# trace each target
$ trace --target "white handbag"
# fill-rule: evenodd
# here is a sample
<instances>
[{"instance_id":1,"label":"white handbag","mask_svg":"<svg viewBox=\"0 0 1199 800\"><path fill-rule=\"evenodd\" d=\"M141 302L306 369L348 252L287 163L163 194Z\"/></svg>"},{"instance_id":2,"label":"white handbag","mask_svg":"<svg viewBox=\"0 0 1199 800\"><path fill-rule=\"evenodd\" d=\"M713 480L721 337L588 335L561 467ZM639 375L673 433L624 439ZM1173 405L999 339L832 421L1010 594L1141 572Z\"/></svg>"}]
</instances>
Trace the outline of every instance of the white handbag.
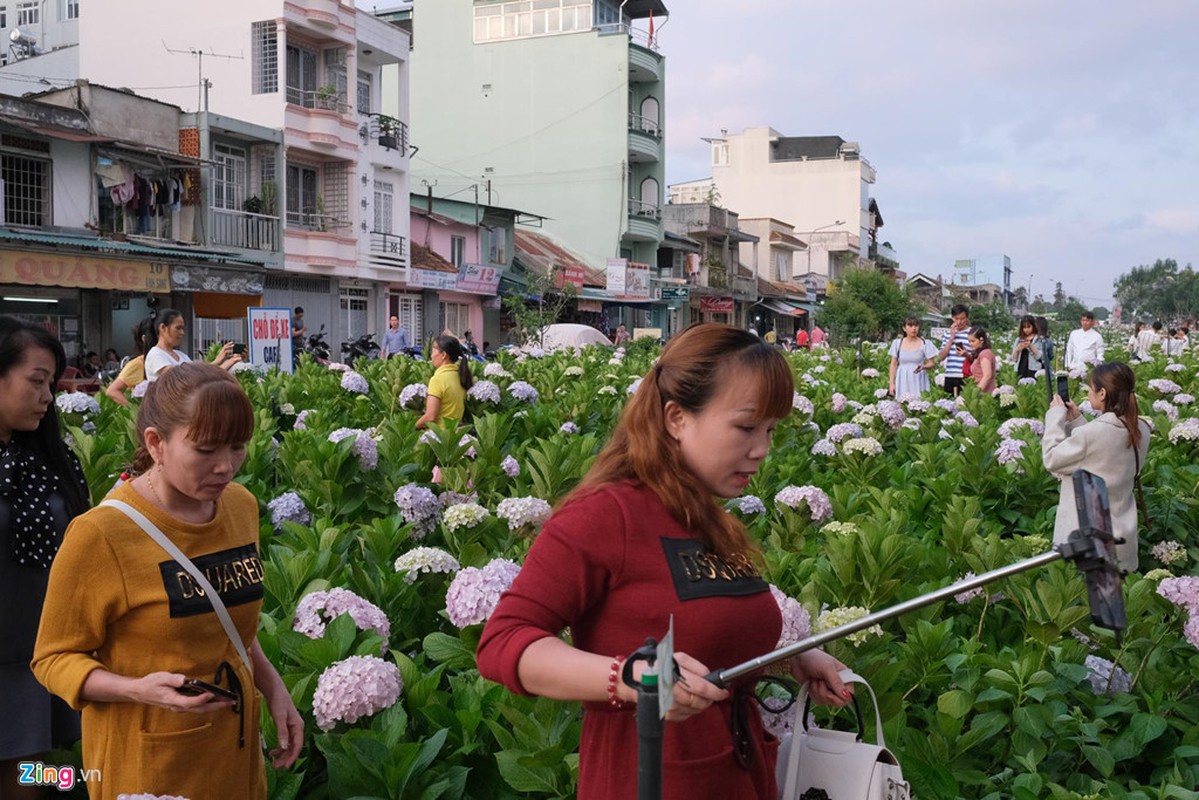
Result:
<instances>
[{"instance_id":1,"label":"white handbag","mask_svg":"<svg viewBox=\"0 0 1199 800\"><path fill-rule=\"evenodd\" d=\"M797 716L794 733L782 741L776 772L780 800L911 800L910 785L904 781L901 768L892 753L886 748L878 705L873 690L865 680L850 670L844 670L839 674L844 683L858 683L866 687L873 700L876 720L876 745L865 744L861 712L857 708L858 731L854 733L807 727L808 699L802 690L796 702Z\"/></svg>"}]
</instances>

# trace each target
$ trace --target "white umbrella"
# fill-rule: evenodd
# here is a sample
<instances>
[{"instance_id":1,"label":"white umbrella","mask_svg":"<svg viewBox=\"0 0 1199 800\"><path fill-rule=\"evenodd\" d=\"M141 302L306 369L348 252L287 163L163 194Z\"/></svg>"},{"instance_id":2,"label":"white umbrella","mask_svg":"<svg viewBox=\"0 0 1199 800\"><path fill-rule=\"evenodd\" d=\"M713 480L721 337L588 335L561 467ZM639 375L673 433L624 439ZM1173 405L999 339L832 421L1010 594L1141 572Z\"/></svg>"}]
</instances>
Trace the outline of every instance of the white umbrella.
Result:
<instances>
[{"instance_id":1,"label":"white umbrella","mask_svg":"<svg viewBox=\"0 0 1199 800\"><path fill-rule=\"evenodd\" d=\"M541 345L534 340L529 342L526 347L542 346L545 350L551 350L566 347L580 348L589 345L596 345L611 346L611 341L599 331L587 325L577 324L560 323L550 325L541 330Z\"/></svg>"}]
</instances>

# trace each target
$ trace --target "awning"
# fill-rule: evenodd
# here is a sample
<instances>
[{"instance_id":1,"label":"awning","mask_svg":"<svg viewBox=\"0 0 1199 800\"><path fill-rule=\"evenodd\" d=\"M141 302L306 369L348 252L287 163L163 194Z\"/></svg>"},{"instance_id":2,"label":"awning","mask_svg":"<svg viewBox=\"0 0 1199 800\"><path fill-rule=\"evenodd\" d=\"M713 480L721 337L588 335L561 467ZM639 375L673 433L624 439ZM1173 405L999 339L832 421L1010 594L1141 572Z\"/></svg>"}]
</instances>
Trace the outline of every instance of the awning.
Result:
<instances>
[{"instance_id":1,"label":"awning","mask_svg":"<svg viewBox=\"0 0 1199 800\"><path fill-rule=\"evenodd\" d=\"M761 301L763 306L777 313L792 316L800 316L808 313L806 310L796 305L781 299L768 298Z\"/></svg>"},{"instance_id":2,"label":"awning","mask_svg":"<svg viewBox=\"0 0 1199 800\"><path fill-rule=\"evenodd\" d=\"M246 256L196 248L156 246L75 234L22 231L0 228L0 242L19 242L98 251L115 254L145 255L164 260L175 259L185 259L263 267L263 262L254 260Z\"/></svg>"}]
</instances>

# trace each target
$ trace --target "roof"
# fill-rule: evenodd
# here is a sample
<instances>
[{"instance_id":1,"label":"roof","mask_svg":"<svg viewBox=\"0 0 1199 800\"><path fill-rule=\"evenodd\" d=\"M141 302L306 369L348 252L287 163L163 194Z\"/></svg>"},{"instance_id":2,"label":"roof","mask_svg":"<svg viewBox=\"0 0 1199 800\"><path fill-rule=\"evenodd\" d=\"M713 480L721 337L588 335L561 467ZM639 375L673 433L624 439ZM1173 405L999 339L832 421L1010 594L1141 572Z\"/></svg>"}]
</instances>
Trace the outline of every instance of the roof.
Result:
<instances>
[{"instance_id":1,"label":"roof","mask_svg":"<svg viewBox=\"0 0 1199 800\"><path fill-rule=\"evenodd\" d=\"M839 157L841 146L847 142L840 136L809 136L807 137L780 137L772 143L775 161L811 159L830 159Z\"/></svg>"},{"instance_id":2,"label":"roof","mask_svg":"<svg viewBox=\"0 0 1199 800\"><path fill-rule=\"evenodd\" d=\"M166 258L221 262L246 266L263 266L264 260L256 260L241 253L233 254L221 251L173 244L165 242L153 245L134 242L100 238L95 236L68 233L18 230L0 227L0 242L22 242L60 247L99 251L116 254L142 255Z\"/></svg>"},{"instance_id":3,"label":"roof","mask_svg":"<svg viewBox=\"0 0 1199 800\"><path fill-rule=\"evenodd\" d=\"M789 297L793 296L806 297L806 290L804 286L788 282L775 281L771 281L759 276L758 279L758 295L765 297Z\"/></svg>"},{"instance_id":4,"label":"roof","mask_svg":"<svg viewBox=\"0 0 1199 800\"><path fill-rule=\"evenodd\" d=\"M697 252L702 252L703 247L702 243L690 237L665 230L665 240L661 246L670 249L676 249L671 247L672 243L682 245L679 249L689 250L693 250Z\"/></svg>"},{"instance_id":5,"label":"roof","mask_svg":"<svg viewBox=\"0 0 1199 800\"><path fill-rule=\"evenodd\" d=\"M515 233L515 256L527 267L532 267L548 275L554 267L576 268L583 271L585 285L606 287L606 272L593 267L581 257L554 241L548 235L518 228Z\"/></svg>"},{"instance_id":6,"label":"roof","mask_svg":"<svg viewBox=\"0 0 1199 800\"><path fill-rule=\"evenodd\" d=\"M647 17L653 14L661 18L668 15L669 13L662 0L628 0L623 5L621 10L624 16L633 19L639 19Z\"/></svg>"},{"instance_id":7,"label":"roof","mask_svg":"<svg viewBox=\"0 0 1199 800\"><path fill-rule=\"evenodd\" d=\"M801 250L807 249L807 245L803 241L792 235L783 232L772 230L769 237L771 246L778 246L790 249Z\"/></svg>"},{"instance_id":8,"label":"roof","mask_svg":"<svg viewBox=\"0 0 1199 800\"><path fill-rule=\"evenodd\" d=\"M421 244L413 242L411 246L413 267L433 271L458 273L458 269L449 261L429 248Z\"/></svg>"}]
</instances>

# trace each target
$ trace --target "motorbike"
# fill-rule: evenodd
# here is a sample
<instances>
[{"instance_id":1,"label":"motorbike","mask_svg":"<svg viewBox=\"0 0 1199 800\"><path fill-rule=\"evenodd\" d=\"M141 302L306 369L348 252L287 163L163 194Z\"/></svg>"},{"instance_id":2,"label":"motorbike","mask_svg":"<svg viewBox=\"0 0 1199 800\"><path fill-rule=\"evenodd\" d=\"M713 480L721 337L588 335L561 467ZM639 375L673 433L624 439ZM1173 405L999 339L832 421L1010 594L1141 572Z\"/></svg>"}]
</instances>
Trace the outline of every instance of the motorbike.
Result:
<instances>
[{"instance_id":1,"label":"motorbike","mask_svg":"<svg viewBox=\"0 0 1199 800\"><path fill-rule=\"evenodd\" d=\"M315 362L327 365L331 360L331 353L329 344L325 340L326 332L323 323L318 332L309 336L301 351L311 355ZM298 363L299 354L297 352L296 357Z\"/></svg>"},{"instance_id":2,"label":"motorbike","mask_svg":"<svg viewBox=\"0 0 1199 800\"><path fill-rule=\"evenodd\" d=\"M376 359L380 357L381 347L375 342L371 333L366 333L351 341L343 342L341 348L344 363L352 366L357 359L361 358Z\"/></svg>"}]
</instances>

